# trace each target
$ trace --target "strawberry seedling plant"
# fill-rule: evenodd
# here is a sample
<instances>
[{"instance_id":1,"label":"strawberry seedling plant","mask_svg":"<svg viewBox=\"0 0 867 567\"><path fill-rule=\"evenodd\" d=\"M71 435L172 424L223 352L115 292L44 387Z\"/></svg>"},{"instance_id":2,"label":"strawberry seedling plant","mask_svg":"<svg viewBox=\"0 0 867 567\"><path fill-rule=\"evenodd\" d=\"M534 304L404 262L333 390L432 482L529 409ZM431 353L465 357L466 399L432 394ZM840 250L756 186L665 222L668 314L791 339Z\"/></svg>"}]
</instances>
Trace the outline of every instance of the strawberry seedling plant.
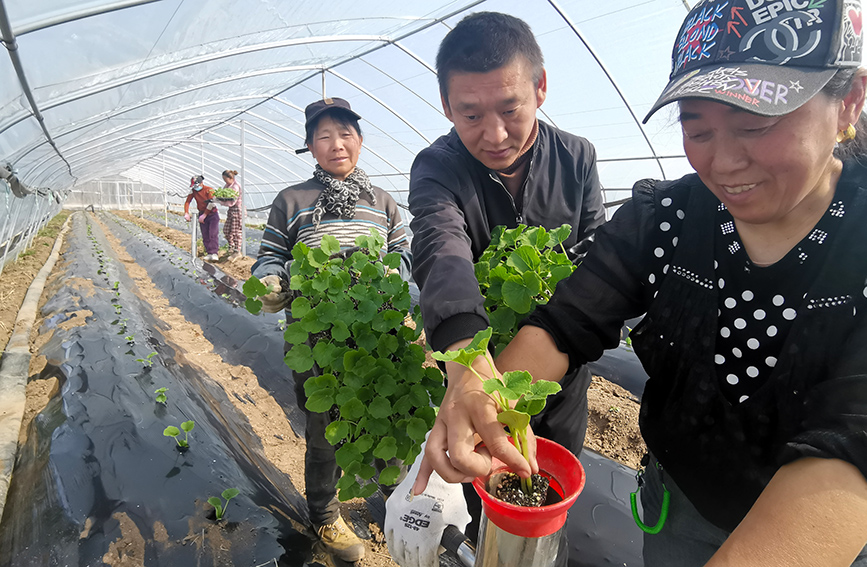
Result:
<instances>
[{"instance_id":1,"label":"strawberry seedling plant","mask_svg":"<svg viewBox=\"0 0 867 567\"><path fill-rule=\"evenodd\" d=\"M499 406L498 421L508 427L514 445L528 461L527 429L531 416L538 414L545 406L547 397L560 391L561 387L558 383L544 380L533 382L530 374L525 371L504 372L501 381L496 375L491 358L485 356L492 333L491 327L477 333L469 345L461 350L432 353L435 359L445 362L454 362L467 368L483 382L484 391L493 397ZM473 366L473 362L480 356L485 357L495 377L485 380ZM528 478L522 480L522 489L526 495L532 494L532 480Z\"/></svg>"},{"instance_id":2,"label":"strawberry seedling plant","mask_svg":"<svg viewBox=\"0 0 867 567\"><path fill-rule=\"evenodd\" d=\"M331 444L339 447L336 452L337 465L345 472L337 484L340 500L371 496L380 485L393 485L402 471L393 458L409 466L417 456L426 433L432 427L436 414L434 406L441 402L444 391L441 372L436 368L424 368L424 348L414 342L420 337L421 325L407 323L411 303L408 285L395 271L400 265L400 256L395 253L381 255L386 241L373 230L370 235L357 237L355 248L343 250L334 236L324 236L318 249L299 242L293 247L289 286L293 296L290 309L293 320L286 327L283 338L292 345L284 360L296 374L316 370L304 383L307 410L322 413L329 412L334 418L326 429L326 437ZM251 278L243 288L249 299L250 291L263 291L265 286ZM380 471L376 467L377 459L390 463ZM256 282L262 289L254 290Z\"/></svg>"}]
</instances>

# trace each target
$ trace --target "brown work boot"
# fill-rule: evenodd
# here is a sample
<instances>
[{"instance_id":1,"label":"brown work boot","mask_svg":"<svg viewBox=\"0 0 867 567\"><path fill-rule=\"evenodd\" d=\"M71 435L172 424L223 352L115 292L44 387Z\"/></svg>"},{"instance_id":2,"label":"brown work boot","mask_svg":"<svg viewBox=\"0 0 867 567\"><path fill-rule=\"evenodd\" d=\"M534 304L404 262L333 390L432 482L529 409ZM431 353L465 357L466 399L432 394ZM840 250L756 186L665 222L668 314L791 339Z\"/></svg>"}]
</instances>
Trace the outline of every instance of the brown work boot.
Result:
<instances>
[{"instance_id":1,"label":"brown work boot","mask_svg":"<svg viewBox=\"0 0 867 567\"><path fill-rule=\"evenodd\" d=\"M337 520L333 523L323 525L316 527L316 531L325 549L330 553L340 559L347 562L354 562L359 560L365 555L365 549L363 543L344 521L342 517L338 516Z\"/></svg>"}]
</instances>

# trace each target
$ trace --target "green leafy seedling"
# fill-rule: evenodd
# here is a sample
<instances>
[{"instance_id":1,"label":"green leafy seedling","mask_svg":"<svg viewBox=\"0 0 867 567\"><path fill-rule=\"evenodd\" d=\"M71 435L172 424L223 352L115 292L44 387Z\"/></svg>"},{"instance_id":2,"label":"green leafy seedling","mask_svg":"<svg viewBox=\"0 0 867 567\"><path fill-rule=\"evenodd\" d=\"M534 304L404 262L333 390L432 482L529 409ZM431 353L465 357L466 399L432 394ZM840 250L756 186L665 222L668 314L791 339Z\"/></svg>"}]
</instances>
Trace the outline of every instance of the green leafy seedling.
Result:
<instances>
[{"instance_id":1,"label":"green leafy seedling","mask_svg":"<svg viewBox=\"0 0 867 567\"><path fill-rule=\"evenodd\" d=\"M508 427L514 445L529 463L529 450L527 436L527 430L531 416L538 414L545 406L547 397L560 391L559 383L542 380L533 383L531 374L525 371L511 371L502 374L502 380L496 377L485 380L472 365L479 356L485 356L494 377L496 372L490 357L485 355L493 331L490 327L477 333L469 345L456 351L434 352L432 358L445 362L454 362L465 367L482 381L484 391L493 397L499 406L498 421ZM532 494L532 480L528 478L522 480L522 489L528 495Z\"/></svg>"},{"instance_id":2,"label":"green leafy seedling","mask_svg":"<svg viewBox=\"0 0 867 567\"><path fill-rule=\"evenodd\" d=\"M166 404L167 400L166 392L168 388L166 387L162 387L157 389L154 393L157 394L155 400L158 403Z\"/></svg>"},{"instance_id":3,"label":"green leafy seedling","mask_svg":"<svg viewBox=\"0 0 867 567\"><path fill-rule=\"evenodd\" d=\"M148 368L152 367L153 363L152 358L157 355L157 352L153 351L144 358L138 358L134 360L141 363Z\"/></svg>"},{"instance_id":4,"label":"green leafy seedling","mask_svg":"<svg viewBox=\"0 0 867 567\"><path fill-rule=\"evenodd\" d=\"M207 501L210 504L215 508L216 520L221 520L223 517L227 508L229 501L241 492L235 488L230 488L222 491L222 498L225 499L225 505L219 497L209 497Z\"/></svg>"},{"instance_id":5,"label":"green leafy seedling","mask_svg":"<svg viewBox=\"0 0 867 567\"><path fill-rule=\"evenodd\" d=\"M490 342L495 355L499 354L516 334L520 320L538 305L547 303L559 281L571 275L576 267L568 256L563 244L571 233L571 227L566 225L550 230L540 227L530 227L520 225L512 230L499 225L492 232L491 242L474 266L481 294L485 299L484 305L493 332Z\"/></svg>"},{"instance_id":6,"label":"green leafy seedling","mask_svg":"<svg viewBox=\"0 0 867 567\"><path fill-rule=\"evenodd\" d=\"M166 427L163 433L166 436L172 437L176 440L178 447L186 448L189 447L188 437L189 433L193 429L195 425L194 421L190 420L181 423L181 428L185 433L184 439L179 439L180 431L177 427L171 426Z\"/></svg>"}]
</instances>

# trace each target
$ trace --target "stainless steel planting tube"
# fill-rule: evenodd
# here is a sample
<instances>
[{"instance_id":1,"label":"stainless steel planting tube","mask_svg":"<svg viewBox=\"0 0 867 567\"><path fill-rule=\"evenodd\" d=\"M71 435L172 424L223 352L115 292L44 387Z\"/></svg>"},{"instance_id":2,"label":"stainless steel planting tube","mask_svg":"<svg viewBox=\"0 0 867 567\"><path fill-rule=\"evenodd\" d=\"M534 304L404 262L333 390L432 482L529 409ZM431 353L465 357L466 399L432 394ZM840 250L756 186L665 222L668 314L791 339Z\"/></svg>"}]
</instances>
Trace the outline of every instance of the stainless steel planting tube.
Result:
<instances>
[{"instance_id":1,"label":"stainless steel planting tube","mask_svg":"<svg viewBox=\"0 0 867 567\"><path fill-rule=\"evenodd\" d=\"M503 530L487 519L486 515L482 513L474 566L479 567L553 567L556 562L561 534L563 528L552 534L537 538L517 536Z\"/></svg>"}]
</instances>

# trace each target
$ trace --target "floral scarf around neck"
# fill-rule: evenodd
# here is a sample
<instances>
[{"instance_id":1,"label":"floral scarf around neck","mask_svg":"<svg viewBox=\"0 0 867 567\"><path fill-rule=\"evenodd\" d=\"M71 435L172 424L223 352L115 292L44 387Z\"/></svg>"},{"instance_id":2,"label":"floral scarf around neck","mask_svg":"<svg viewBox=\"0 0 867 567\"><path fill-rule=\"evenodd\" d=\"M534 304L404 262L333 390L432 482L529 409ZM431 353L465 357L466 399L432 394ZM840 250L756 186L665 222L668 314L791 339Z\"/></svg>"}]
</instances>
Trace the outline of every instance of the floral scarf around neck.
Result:
<instances>
[{"instance_id":1,"label":"floral scarf around neck","mask_svg":"<svg viewBox=\"0 0 867 567\"><path fill-rule=\"evenodd\" d=\"M362 191L368 194L372 204L376 205L376 198L368 176L362 169L356 167L343 181L336 179L329 173L317 164L314 173L314 177L325 186L314 207L313 220L314 226L318 229L323 213L329 212L343 218L354 218L355 214L357 201Z\"/></svg>"}]
</instances>

